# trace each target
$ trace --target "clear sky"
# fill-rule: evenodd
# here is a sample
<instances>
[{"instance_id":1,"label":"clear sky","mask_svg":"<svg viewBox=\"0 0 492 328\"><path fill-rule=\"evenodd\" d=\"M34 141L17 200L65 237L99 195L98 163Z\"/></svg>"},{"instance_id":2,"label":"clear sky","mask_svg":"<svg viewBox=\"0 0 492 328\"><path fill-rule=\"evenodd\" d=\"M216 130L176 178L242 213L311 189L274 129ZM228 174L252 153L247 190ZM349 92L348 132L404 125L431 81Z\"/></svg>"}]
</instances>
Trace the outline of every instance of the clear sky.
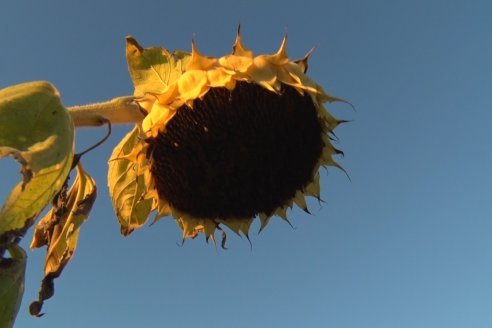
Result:
<instances>
[{"instance_id":1,"label":"clear sky","mask_svg":"<svg viewBox=\"0 0 492 328\"><path fill-rule=\"evenodd\" d=\"M118 126L107 143L83 158L86 169L96 178L100 192L89 221L83 226L74 258L56 284L56 295L44 305L45 316L39 319L28 316L28 304L36 298L42 274L44 250L30 251L24 299L16 327L283 327L392 328L461 327L488 328L492 326L492 41L491 1L376 0L229 1L115 1L17 0L0 2L0 87L33 80L49 80L59 89L66 106L105 100L134 92L125 64L124 37L131 34L144 46L158 45L173 49L189 50L193 34L203 54L218 56L229 53L240 22L245 45L257 53L275 53L286 30L288 34L288 54L297 59L314 45L309 74L332 94L349 100L357 110L342 104L327 106L337 117L353 121L337 128L338 145L346 154L339 161L351 177L332 167L321 171L323 205L310 199L311 217L296 208L289 215L296 230L277 218L258 236L258 222L253 226L251 251L248 241L229 233L227 252L206 244L202 236L179 247L181 232L171 218L141 229L126 238L120 235L106 187L107 161L112 149L131 126ZM0 200L19 177L14 161L1 160ZM80 151L103 135L105 130L82 129L77 131L77 147ZM32 235L32 229L21 244L27 247Z\"/></svg>"}]
</instances>

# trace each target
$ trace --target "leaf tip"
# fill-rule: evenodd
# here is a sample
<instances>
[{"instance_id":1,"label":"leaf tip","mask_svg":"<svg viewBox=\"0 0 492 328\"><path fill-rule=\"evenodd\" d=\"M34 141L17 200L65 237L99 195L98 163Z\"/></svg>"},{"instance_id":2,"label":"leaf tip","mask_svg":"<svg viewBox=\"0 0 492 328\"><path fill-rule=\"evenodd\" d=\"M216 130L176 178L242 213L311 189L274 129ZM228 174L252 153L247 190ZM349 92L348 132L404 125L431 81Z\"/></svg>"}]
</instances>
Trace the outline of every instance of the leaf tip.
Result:
<instances>
[{"instance_id":1,"label":"leaf tip","mask_svg":"<svg viewBox=\"0 0 492 328\"><path fill-rule=\"evenodd\" d=\"M143 50L143 49L140 45L136 40L136 39L131 36L131 35L127 35L125 39L126 39L127 47L131 46L135 48L140 52L144 51Z\"/></svg>"}]
</instances>

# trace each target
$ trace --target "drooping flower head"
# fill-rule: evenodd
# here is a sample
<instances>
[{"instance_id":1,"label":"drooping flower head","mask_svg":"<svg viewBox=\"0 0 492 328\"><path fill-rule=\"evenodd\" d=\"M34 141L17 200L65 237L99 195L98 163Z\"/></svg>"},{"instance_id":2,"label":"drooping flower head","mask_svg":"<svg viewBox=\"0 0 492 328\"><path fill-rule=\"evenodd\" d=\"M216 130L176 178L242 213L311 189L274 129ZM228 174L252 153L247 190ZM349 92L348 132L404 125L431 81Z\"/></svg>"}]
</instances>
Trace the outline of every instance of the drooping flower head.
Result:
<instances>
[{"instance_id":1,"label":"drooping flower head","mask_svg":"<svg viewBox=\"0 0 492 328\"><path fill-rule=\"evenodd\" d=\"M245 48L238 30L232 53L219 58L208 57L201 54L193 40L191 53L177 52L172 53L157 47L144 49L131 37L127 38L127 57L137 100L146 117L125 138L115 150L110 161L109 186L116 212L122 225L122 233L127 234L144 223L152 211L156 211L156 219L168 215L174 216L183 232L183 238L194 238L200 231L215 241L214 232L226 226L238 234L248 235L249 228L255 217L260 218L262 230L274 214L287 220L287 210L295 204L307 212L305 196L320 197L319 170L321 166L339 166L333 159L333 155L340 153L330 142L330 135L340 122L327 112L323 103L341 100L327 94L322 87L306 75L309 53L297 62L289 59L286 52L286 36L276 54L254 56L252 51Z\"/></svg>"}]
</instances>

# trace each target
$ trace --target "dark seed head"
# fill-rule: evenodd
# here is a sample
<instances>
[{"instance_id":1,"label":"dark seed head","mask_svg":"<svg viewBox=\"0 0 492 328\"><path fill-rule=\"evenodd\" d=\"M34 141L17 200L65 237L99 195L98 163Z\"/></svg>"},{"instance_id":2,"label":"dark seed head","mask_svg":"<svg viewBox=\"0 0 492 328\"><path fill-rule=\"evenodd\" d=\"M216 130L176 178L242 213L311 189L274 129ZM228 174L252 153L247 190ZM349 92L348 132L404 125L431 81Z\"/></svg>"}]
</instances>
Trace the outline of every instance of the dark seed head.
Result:
<instances>
[{"instance_id":1,"label":"dark seed head","mask_svg":"<svg viewBox=\"0 0 492 328\"><path fill-rule=\"evenodd\" d=\"M153 161L151 169L159 196L168 201L173 208L198 218L250 218L260 213L273 214L278 207L282 207L310 182L324 145L322 139L323 130L312 98L306 93L302 95L292 87L283 84L279 95L256 84L247 82L238 82L232 91L222 87L211 88L203 98L193 101L193 110L184 104L167 125L166 130L155 138L148 140Z\"/></svg>"}]
</instances>

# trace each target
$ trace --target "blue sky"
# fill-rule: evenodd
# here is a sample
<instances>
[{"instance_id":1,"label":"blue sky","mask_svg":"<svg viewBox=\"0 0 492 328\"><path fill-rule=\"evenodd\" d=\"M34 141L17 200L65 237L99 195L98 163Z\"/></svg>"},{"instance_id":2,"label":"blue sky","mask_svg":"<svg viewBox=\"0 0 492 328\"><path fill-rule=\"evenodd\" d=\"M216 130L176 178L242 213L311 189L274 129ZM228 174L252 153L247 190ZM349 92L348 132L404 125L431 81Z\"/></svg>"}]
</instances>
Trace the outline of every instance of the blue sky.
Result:
<instances>
[{"instance_id":1,"label":"blue sky","mask_svg":"<svg viewBox=\"0 0 492 328\"><path fill-rule=\"evenodd\" d=\"M259 235L252 233L252 251L247 240L230 235L228 251L217 250L199 237L178 247L182 234L171 218L141 229L126 238L121 236L106 188L107 157L130 126L117 126L109 141L83 158L85 167L96 178L100 192L89 221L84 225L75 256L56 283L56 295L44 305L45 316L40 319L29 317L27 307L36 297L42 275L44 250L30 251L24 299L16 327L331 327L343 328L488 327L492 325L492 134L492 80L491 3L487 1L309 1L295 2L281 1L89 1L19 0L0 3L0 87L33 80L47 80L56 85L66 106L95 102L133 93L133 88L125 64L124 37L131 34L144 46L158 45L173 49L189 50L193 34L202 53L217 56L229 53L240 22L245 45L257 53L275 52L286 30L288 34L288 54L297 59L316 46L310 62L310 75L332 94L353 102L357 111L341 103L327 106L337 117L353 121L336 129L345 157L339 160L352 178L333 168L321 171L323 205L310 199L311 217L296 208L289 213L295 230L277 218ZM0 200L18 179L18 169L11 161L1 160ZM104 130L82 129L77 131L77 149L82 150L104 134ZM28 247L32 230L21 244Z\"/></svg>"}]
</instances>

